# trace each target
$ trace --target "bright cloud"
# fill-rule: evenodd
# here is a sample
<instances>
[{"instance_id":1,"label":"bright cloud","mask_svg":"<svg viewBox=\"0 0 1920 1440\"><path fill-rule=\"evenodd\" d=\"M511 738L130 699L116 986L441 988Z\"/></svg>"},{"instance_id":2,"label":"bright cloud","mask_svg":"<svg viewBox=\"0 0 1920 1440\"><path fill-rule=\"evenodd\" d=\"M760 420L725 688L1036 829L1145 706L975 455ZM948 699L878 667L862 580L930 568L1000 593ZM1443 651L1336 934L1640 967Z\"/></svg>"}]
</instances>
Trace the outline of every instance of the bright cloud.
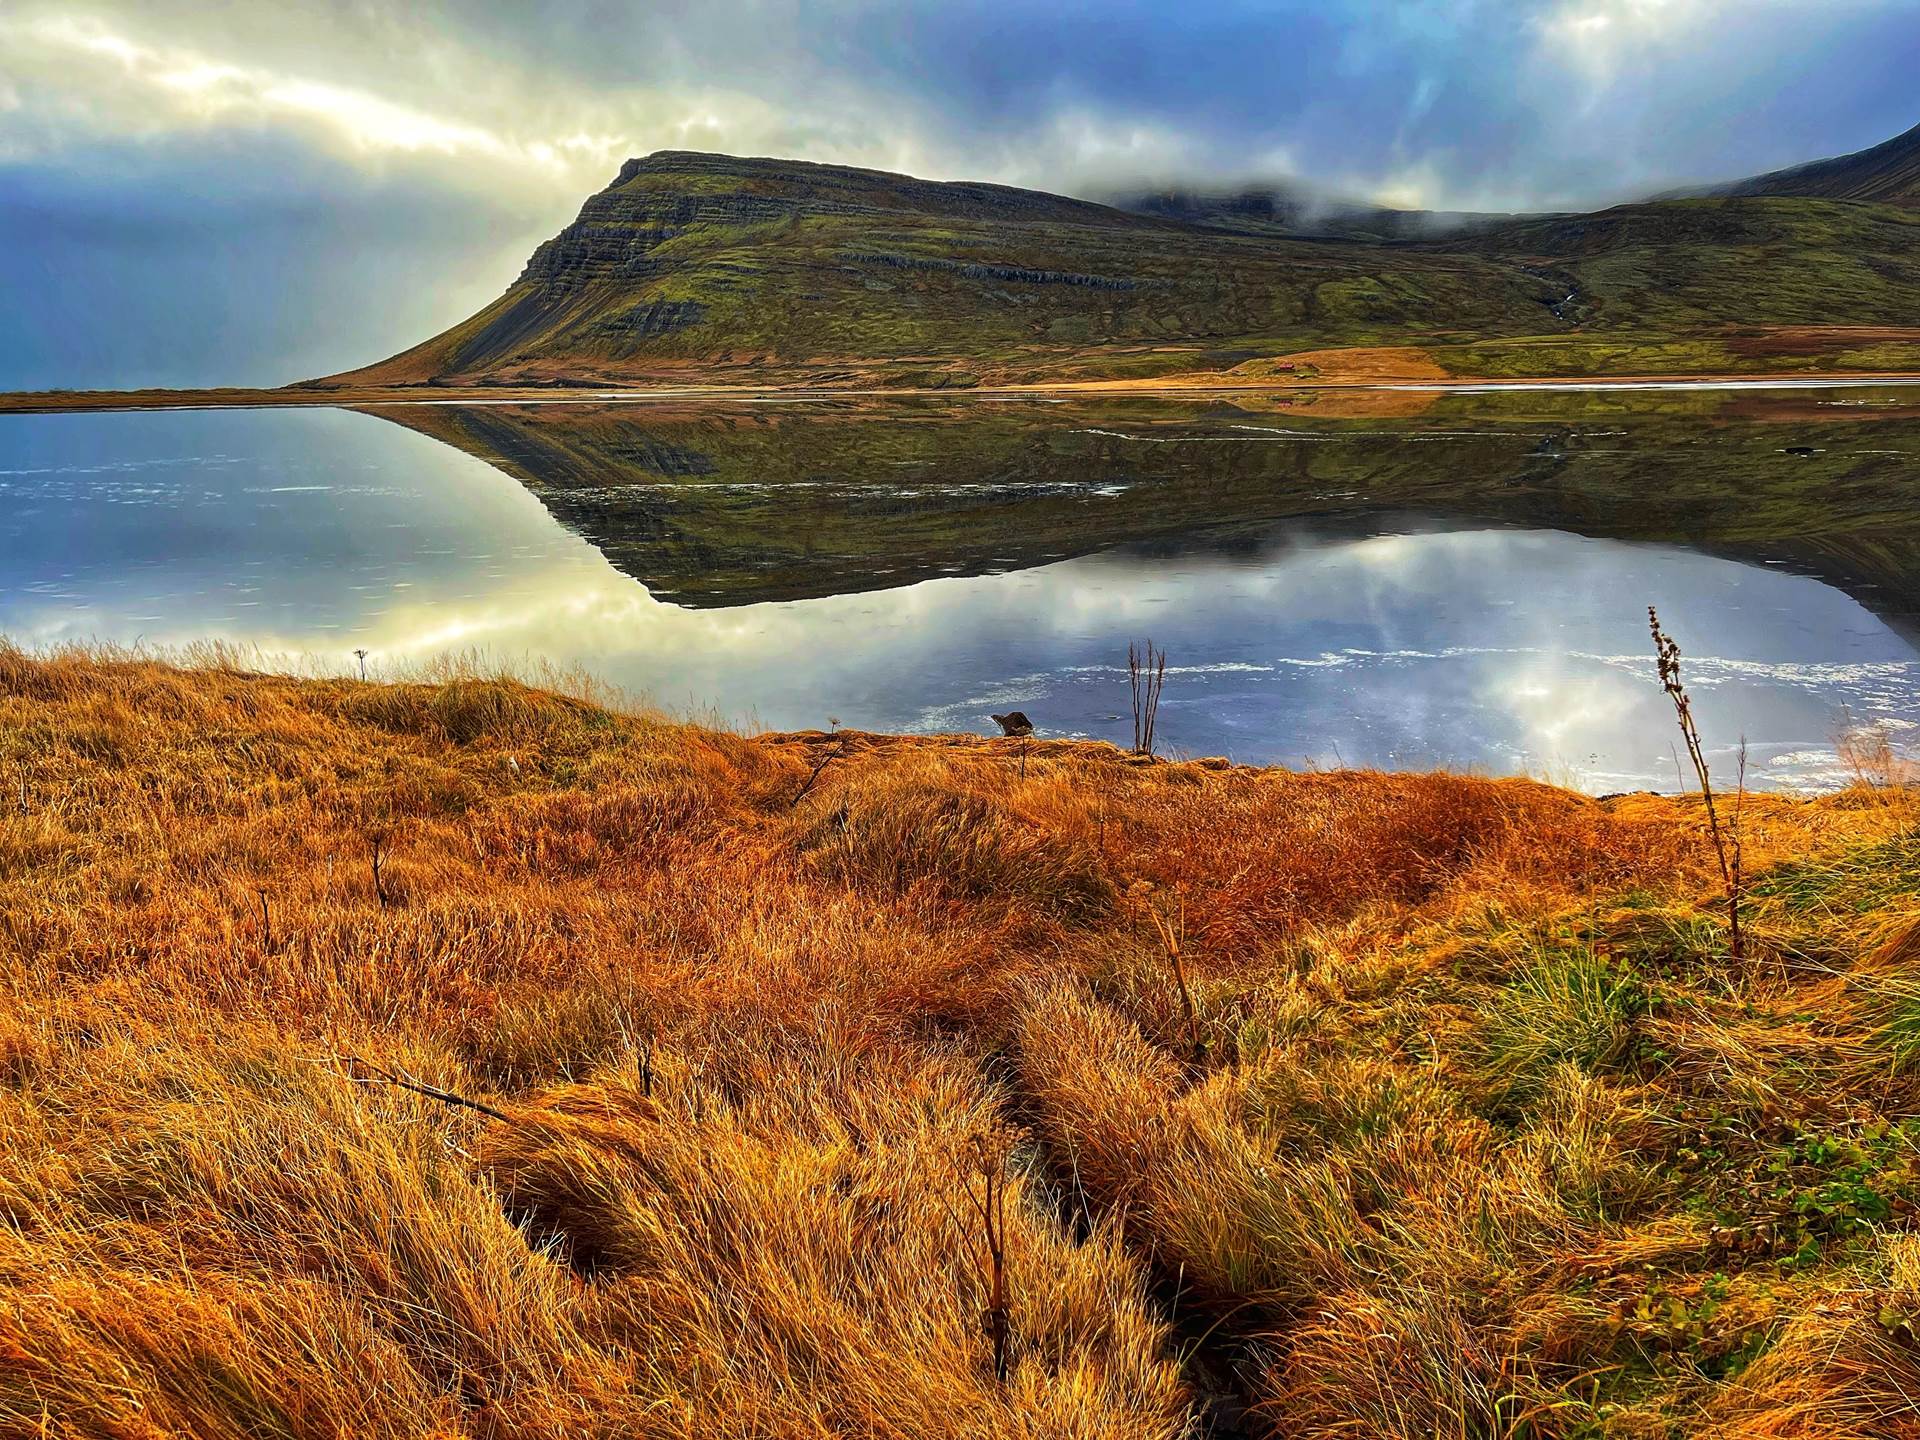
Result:
<instances>
[{"instance_id":1,"label":"bright cloud","mask_svg":"<svg viewBox=\"0 0 1920 1440\"><path fill-rule=\"evenodd\" d=\"M1711 27L1737 21L1728 0L1565 0L1539 17L1536 22L1545 56L1579 74L1595 89L1603 89L1626 67L1656 48L1690 47Z\"/></svg>"},{"instance_id":2,"label":"bright cloud","mask_svg":"<svg viewBox=\"0 0 1920 1440\"><path fill-rule=\"evenodd\" d=\"M621 145L618 137L571 136L559 143L522 140L363 90L246 65L185 49L146 45L98 22L55 17L0 26L0 39L8 42L13 67L45 83L52 72L62 75L60 87L78 117L102 130L156 131L195 125L297 126L309 129L317 140L364 154L428 152L551 169L583 152L602 169ZM113 73L87 75L80 70L89 60Z\"/></svg>"}]
</instances>

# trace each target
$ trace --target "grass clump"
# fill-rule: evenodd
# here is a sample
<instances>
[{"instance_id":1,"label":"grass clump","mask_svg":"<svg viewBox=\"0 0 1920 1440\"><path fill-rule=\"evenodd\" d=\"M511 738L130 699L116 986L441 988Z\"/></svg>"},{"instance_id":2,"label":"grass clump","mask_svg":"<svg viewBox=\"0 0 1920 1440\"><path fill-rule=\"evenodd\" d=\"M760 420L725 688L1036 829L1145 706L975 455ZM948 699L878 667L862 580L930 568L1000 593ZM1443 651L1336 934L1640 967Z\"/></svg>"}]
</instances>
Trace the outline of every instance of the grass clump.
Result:
<instances>
[{"instance_id":1,"label":"grass clump","mask_svg":"<svg viewBox=\"0 0 1920 1440\"><path fill-rule=\"evenodd\" d=\"M977 766L963 770L932 757L892 767L884 776L857 777L838 792L836 805L817 804L800 822L795 846L821 873L856 887L900 895L924 891L947 901L982 905L1008 903L1062 918L1087 917L1112 905L1114 891L1095 852L1077 836L1060 834L1022 804L1021 785Z\"/></svg>"},{"instance_id":2,"label":"grass clump","mask_svg":"<svg viewBox=\"0 0 1920 1440\"><path fill-rule=\"evenodd\" d=\"M1920 978L1901 976L1882 979L1873 988L1874 998L1884 1017L1875 1034L1876 1042L1887 1052L1891 1066L1900 1071L1910 1071L1920 1064Z\"/></svg>"},{"instance_id":3,"label":"grass clump","mask_svg":"<svg viewBox=\"0 0 1920 1440\"><path fill-rule=\"evenodd\" d=\"M1564 1064L1589 1074L1619 1066L1633 1054L1638 1034L1635 1022L1652 1008L1652 998L1635 976L1621 973L1588 951L1578 950L1537 958L1521 975L1498 993L1486 1017L1476 1059L1477 1067L1508 1103L1534 1099L1549 1076Z\"/></svg>"}]
</instances>

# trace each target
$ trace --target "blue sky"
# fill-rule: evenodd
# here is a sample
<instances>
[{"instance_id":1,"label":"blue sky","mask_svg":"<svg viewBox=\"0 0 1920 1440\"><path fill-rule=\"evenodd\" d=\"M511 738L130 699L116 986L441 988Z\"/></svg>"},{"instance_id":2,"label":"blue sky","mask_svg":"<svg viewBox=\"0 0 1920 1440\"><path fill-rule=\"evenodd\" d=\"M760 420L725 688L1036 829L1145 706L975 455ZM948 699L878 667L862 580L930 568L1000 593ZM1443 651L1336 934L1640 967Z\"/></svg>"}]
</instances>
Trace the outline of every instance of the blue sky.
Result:
<instances>
[{"instance_id":1,"label":"blue sky","mask_svg":"<svg viewBox=\"0 0 1920 1440\"><path fill-rule=\"evenodd\" d=\"M1141 183L1227 183L1296 177L1354 196L1436 208L1507 209L1592 207L1684 182L1728 178L1873 144L1920 122L1920 0L1186 0L977 0L882 4L867 0L663 0L659 3L214 3L210 0L10 0L0 12L0 388L280 382L369 362L456 321L505 288L534 244L563 225L627 156L665 147L786 155L1036 186L1097 197Z\"/></svg>"}]
</instances>

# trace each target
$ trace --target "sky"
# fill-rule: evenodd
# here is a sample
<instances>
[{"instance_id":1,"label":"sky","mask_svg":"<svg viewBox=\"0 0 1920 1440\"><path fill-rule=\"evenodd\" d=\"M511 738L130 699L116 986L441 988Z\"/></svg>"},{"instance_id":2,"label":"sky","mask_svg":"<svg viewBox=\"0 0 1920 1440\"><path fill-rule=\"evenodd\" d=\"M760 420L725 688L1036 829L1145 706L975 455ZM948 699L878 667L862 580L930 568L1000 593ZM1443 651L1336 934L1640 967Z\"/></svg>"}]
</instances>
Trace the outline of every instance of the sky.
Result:
<instances>
[{"instance_id":1,"label":"sky","mask_svg":"<svg viewBox=\"0 0 1920 1440\"><path fill-rule=\"evenodd\" d=\"M1223 185L1296 178L1338 193L1410 207L1487 210L1591 208L1682 184L1737 177L1871 145L1920 123L1920 0L744 0L265 3L261 0L4 0L0 5L0 389L284 383L381 359L463 318L507 287L536 243L562 228L629 156L670 148L784 156L1018 184L1101 199L1142 185Z\"/></svg>"}]
</instances>

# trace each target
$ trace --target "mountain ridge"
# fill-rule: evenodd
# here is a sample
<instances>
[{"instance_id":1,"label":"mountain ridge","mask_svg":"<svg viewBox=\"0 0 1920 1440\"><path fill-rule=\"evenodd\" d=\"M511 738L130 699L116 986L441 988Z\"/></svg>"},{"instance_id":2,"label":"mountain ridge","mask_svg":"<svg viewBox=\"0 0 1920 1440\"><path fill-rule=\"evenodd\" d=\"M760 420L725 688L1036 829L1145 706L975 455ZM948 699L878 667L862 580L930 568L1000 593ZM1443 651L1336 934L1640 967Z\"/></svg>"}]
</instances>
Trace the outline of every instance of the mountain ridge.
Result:
<instances>
[{"instance_id":1,"label":"mountain ridge","mask_svg":"<svg viewBox=\"0 0 1920 1440\"><path fill-rule=\"evenodd\" d=\"M1849 154L1801 164L1698 192L1710 195L1796 197L1832 199L1920 208L1920 124L1884 142Z\"/></svg>"}]
</instances>

